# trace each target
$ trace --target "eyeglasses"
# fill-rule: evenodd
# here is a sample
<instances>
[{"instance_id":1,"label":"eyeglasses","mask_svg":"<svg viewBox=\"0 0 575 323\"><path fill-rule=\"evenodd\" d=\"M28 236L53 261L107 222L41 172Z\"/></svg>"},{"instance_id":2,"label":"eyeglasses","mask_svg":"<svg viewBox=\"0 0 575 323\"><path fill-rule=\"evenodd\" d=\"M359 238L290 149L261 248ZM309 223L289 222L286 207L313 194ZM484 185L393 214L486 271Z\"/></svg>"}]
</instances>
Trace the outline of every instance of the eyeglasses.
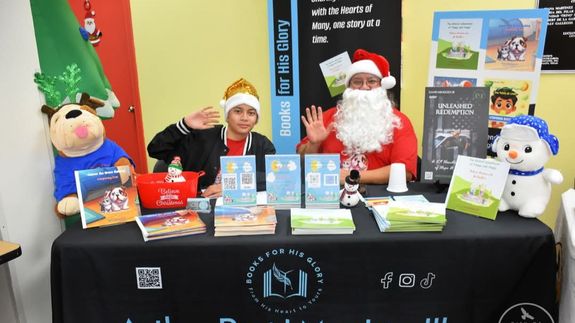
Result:
<instances>
[{"instance_id":1,"label":"eyeglasses","mask_svg":"<svg viewBox=\"0 0 575 323\"><path fill-rule=\"evenodd\" d=\"M371 77L366 79L360 78L352 78L350 81L350 85L354 88L361 88L364 84L368 84L366 85L371 88L379 86L381 81L379 78Z\"/></svg>"}]
</instances>

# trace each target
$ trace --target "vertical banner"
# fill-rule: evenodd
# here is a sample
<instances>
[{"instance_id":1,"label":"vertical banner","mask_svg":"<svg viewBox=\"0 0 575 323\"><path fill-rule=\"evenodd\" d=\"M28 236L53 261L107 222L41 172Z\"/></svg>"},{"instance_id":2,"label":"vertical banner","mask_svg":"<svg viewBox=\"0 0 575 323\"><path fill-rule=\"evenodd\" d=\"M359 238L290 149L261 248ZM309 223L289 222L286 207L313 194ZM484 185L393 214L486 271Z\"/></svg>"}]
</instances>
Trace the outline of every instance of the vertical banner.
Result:
<instances>
[{"instance_id":1,"label":"vertical banner","mask_svg":"<svg viewBox=\"0 0 575 323\"><path fill-rule=\"evenodd\" d=\"M549 16L548 27L542 65L542 71L550 73L575 73L575 1L571 0L539 0L538 3L539 8L550 8Z\"/></svg>"},{"instance_id":2,"label":"vertical banner","mask_svg":"<svg viewBox=\"0 0 575 323\"><path fill-rule=\"evenodd\" d=\"M361 48L385 56L390 64L390 71L400 85L401 47L401 0L393 0L384 2L352 0L324 1L316 0L268 0L269 50L270 54L272 130L274 144L278 153L283 154L294 153L296 145L305 134L305 128L301 126L300 114L305 113L305 108L313 105L320 106L325 110L335 106L345 88L344 82L346 69L351 63L350 59L356 49ZM399 85L392 89L393 99L399 104Z\"/></svg>"},{"instance_id":3,"label":"vertical banner","mask_svg":"<svg viewBox=\"0 0 575 323\"><path fill-rule=\"evenodd\" d=\"M529 9L525 10L472 11L435 12L434 18L428 80L428 86L450 87L455 86L485 86L490 89L488 153L492 153L490 147L493 140L503 126L516 115L534 114L541 69L549 9Z\"/></svg>"}]
</instances>

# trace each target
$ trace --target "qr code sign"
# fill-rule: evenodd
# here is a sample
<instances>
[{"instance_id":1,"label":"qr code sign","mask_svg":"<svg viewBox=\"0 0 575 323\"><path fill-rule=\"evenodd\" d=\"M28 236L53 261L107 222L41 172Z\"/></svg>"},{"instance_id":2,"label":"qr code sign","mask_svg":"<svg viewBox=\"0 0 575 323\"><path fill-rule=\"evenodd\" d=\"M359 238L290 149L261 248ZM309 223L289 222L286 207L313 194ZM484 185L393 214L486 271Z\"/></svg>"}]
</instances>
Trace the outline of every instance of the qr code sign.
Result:
<instances>
[{"instance_id":1,"label":"qr code sign","mask_svg":"<svg viewBox=\"0 0 575 323\"><path fill-rule=\"evenodd\" d=\"M162 289L161 267L136 267L136 272L138 289Z\"/></svg>"},{"instance_id":2,"label":"qr code sign","mask_svg":"<svg viewBox=\"0 0 575 323\"><path fill-rule=\"evenodd\" d=\"M237 190L237 179L235 174L223 174L222 177L222 188L228 190Z\"/></svg>"},{"instance_id":3,"label":"qr code sign","mask_svg":"<svg viewBox=\"0 0 575 323\"><path fill-rule=\"evenodd\" d=\"M433 172L429 171L426 171L424 175L424 179L427 180L432 180L433 178Z\"/></svg>"},{"instance_id":4,"label":"qr code sign","mask_svg":"<svg viewBox=\"0 0 575 323\"><path fill-rule=\"evenodd\" d=\"M307 176L307 183L309 188L317 188L321 187L321 174L319 173L308 173Z\"/></svg>"},{"instance_id":5,"label":"qr code sign","mask_svg":"<svg viewBox=\"0 0 575 323\"><path fill-rule=\"evenodd\" d=\"M338 174L325 174L324 177L324 185L327 186L334 186L339 185L339 179Z\"/></svg>"},{"instance_id":6,"label":"qr code sign","mask_svg":"<svg viewBox=\"0 0 575 323\"><path fill-rule=\"evenodd\" d=\"M241 180L241 184L240 185L241 189L254 189L255 187L254 173L241 173L240 176Z\"/></svg>"}]
</instances>

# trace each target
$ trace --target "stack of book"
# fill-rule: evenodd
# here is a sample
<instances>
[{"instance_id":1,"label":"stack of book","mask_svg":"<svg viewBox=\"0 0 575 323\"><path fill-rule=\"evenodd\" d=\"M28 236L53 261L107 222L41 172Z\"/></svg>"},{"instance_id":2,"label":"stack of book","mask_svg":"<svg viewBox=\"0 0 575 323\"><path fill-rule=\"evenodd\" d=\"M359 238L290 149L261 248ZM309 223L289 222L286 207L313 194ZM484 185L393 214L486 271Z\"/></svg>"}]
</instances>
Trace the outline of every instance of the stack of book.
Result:
<instances>
[{"instance_id":1,"label":"stack of book","mask_svg":"<svg viewBox=\"0 0 575 323\"><path fill-rule=\"evenodd\" d=\"M214 236L260 235L269 234L274 234L277 220L274 206L251 206L247 207L235 206L222 206L216 205L214 212L214 221L215 231Z\"/></svg>"},{"instance_id":2,"label":"stack of book","mask_svg":"<svg viewBox=\"0 0 575 323\"><path fill-rule=\"evenodd\" d=\"M393 201L385 205L374 205L372 209L376 221L381 232L438 232L442 231L446 223L445 204L443 203L417 202L413 201Z\"/></svg>"},{"instance_id":3,"label":"stack of book","mask_svg":"<svg viewBox=\"0 0 575 323\"><path fill-rule=\"evenodd\" d=\"M355 230L355 226L350 209L313 209L291 208L291 220L292 234L296 235L321 234L352 234Z\"/></svg>"},{"instance_id":4,"label":"stack of book","mask_svg":"<svg viewBox=\"0 0 575 323\"><path fill-rule=\"evenodd\" d=\"M198 213L190 210L177 210L179 211L174 211L145 215L136 217L136 221L142 232L143 237L145 241L162 239L204 233L206 232L206 226L199 216Z\"/></svg>"}]
</instances>

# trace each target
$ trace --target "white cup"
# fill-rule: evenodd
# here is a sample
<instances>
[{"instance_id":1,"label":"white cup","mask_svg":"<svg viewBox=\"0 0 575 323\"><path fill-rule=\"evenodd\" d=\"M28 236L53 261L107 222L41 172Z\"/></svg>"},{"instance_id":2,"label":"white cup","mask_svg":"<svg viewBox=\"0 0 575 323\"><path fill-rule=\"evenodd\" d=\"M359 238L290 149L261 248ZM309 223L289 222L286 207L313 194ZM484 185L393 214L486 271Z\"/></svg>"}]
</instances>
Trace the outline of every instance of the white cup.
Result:
<instances>
[{"instance_id":1,"label":"white cup","mask_svg":"<svg viewBox=\"0 0 575 323\"><path fill-rule=\"evenodd\" d=\"M401 163L392 163L390 168L390 172L389 181L387 188L388 191L396 193L400 193L408 191L406 183L406 173L405 164Z\"/></svg>"}]
</instances>

